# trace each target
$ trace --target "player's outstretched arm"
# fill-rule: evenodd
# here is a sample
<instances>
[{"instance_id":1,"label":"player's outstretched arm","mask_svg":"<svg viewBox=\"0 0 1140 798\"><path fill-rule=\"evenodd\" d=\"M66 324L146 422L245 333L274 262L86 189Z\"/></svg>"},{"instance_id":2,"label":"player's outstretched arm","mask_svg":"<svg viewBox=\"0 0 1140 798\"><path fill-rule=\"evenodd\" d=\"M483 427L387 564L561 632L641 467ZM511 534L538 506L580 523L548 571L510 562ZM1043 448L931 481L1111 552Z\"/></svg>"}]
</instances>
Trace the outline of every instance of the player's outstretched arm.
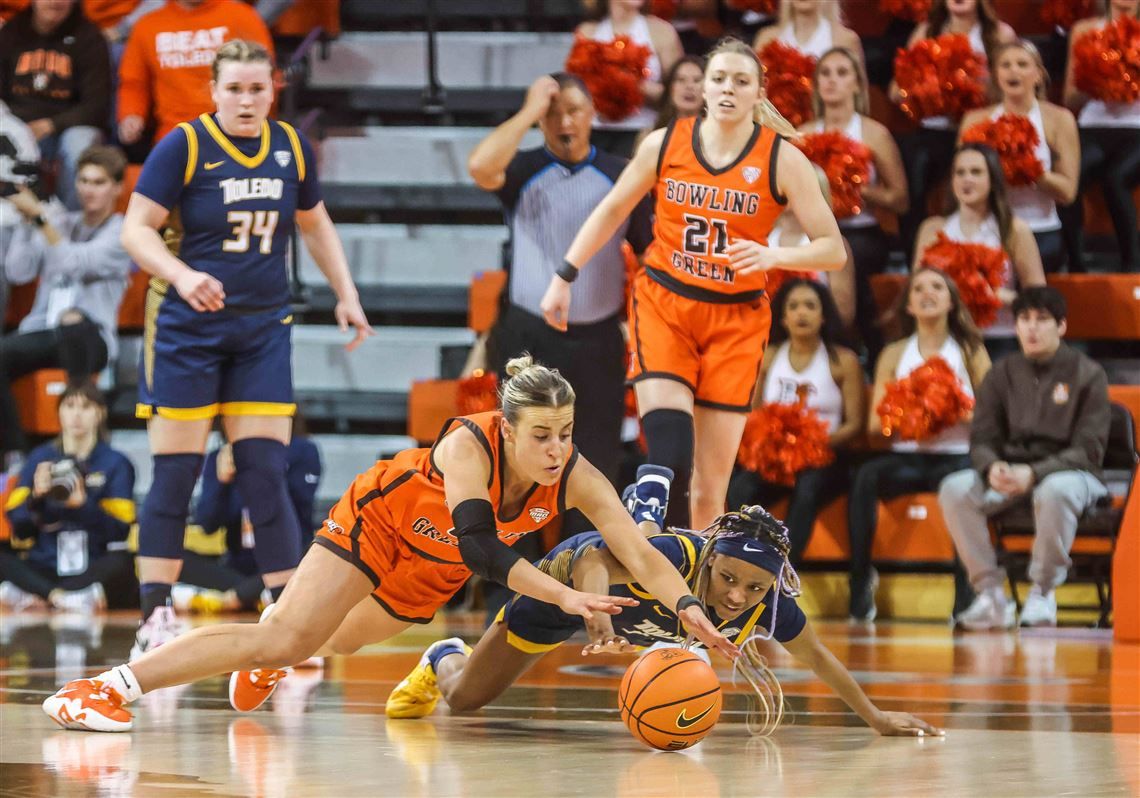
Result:
<instances>
[{"instance_id":1,"label":"player's outstretched arm","mask_svg":"<svg viewBox=\"0 0 1140 798\"><path fill-rule=\"evenodd\" d=\"M887 712L879 709L866 695L847 669L821 642L808 621L797 637L783 644L792 655L812 669L815 674L837 693L842 700L866 723L881 734L887 736L943 736L944 731L908 713L902 712Z\"/></svg>"},{"instance_id":2,"label":"player's outstretched arm","mask_svg":"<svg viewBox=\"0 0 1140 798\"><path fill-rule=\"evenodd\" d=\"M626 572L607 550L593 547L574 562L571 573L572 584L575 589L588 593L607 593L611 584L620 581L615 572L629 578ZM585 628L590 641L582 650L582 656L603 653L627 653L636 650L625 638L616 634L610 616L604 613L599 613L585 619Z\"/></svg>"},{"instance_id":3,"label":"player's outstretched arm","mask_svg":"<svg viewBox=\"0 0 1140 798\"><path fill-rule=\"evenodd\" d=\"M310 209L296 211L295 219L305 245L332 288L337 298L334 314L341 331L346 332L351 325L355 331L355 337L345 347L350 351L375 333L367 320L361 305L356 287L352 279L343 247L323 201Z\"/></svg>"}]
</instances>

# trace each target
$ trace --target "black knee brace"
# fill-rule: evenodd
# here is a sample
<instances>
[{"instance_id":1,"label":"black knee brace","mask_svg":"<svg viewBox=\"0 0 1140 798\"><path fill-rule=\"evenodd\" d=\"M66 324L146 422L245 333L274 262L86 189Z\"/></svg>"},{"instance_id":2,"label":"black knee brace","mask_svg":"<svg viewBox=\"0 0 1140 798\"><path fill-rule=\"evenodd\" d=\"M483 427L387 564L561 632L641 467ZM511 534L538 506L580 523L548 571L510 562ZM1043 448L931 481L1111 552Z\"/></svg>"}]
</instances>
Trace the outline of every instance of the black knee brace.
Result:
<instances>
[{"instance_id":1,"label":"black knee brace","mask_svg":"<svg viewBox=\"0 0 1140 798\"><path fill-rule=\"evenodd\" d=\"M191 496L198 477L203 458L201 454L180 453L154 455L154 467L153 480L145 500L139 518L139 556L167 559L181 560L184 546L185 528Z\"/></svg>"},{"instance_id":2,"label":"black knee brace","mask_svg":"<svg viewBox=\"0 0 1140 798\"><path fill-rule=\"evenodd\" d=\"M233 446L235 481L254 530L254 556L262 575L296 568L301 556L301 534L298 520L288 493L286 477L287 466L286 447L279 441L262 438L251 438L236 441Z\"/></svg>"},{"instance_id":3,"label":"black knee brace","mask_svg":"<svg viewBox=\"0 0 1140 798\"><path fill-rule=\"evenodd\" d=\"M642 417L641 422L648 446L648 461L653 464L668 467L674 472L666 518L666 526L689 528L690 522L689 492L693 466L695 439L693 416L688 412L671 409L662 409L649 412Z\"/></svg>"}]
</instances>

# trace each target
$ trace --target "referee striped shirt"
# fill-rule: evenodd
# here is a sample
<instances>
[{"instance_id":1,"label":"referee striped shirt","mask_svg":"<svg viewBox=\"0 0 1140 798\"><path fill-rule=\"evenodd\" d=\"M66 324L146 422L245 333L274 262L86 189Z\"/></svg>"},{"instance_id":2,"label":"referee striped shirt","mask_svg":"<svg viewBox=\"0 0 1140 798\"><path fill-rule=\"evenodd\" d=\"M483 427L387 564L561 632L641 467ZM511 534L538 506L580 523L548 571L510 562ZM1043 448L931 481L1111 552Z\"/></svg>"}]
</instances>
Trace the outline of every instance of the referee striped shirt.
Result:
<instances>
[{"instance_id":1,"label":"referee striped shirt","mask_svg":"<svg viewBox=\"0 0 1140 798\"><path fill-rule=\"evenodd\" d=\"M508 290L511 303L534 315L541 315L540 301L581 225L612 187L627 160L592 148L585 159L575 164L560 160L546 147L518 152L507 167L504 185L496 192L503 205L511 243ZM583 268L573 287L569 324L590 324L616 315L623 308L625 271L621 250L622 239L627 240L639 256L652 241L651 202L648 194L613 236Z\"/></svg>"}]
</instances>

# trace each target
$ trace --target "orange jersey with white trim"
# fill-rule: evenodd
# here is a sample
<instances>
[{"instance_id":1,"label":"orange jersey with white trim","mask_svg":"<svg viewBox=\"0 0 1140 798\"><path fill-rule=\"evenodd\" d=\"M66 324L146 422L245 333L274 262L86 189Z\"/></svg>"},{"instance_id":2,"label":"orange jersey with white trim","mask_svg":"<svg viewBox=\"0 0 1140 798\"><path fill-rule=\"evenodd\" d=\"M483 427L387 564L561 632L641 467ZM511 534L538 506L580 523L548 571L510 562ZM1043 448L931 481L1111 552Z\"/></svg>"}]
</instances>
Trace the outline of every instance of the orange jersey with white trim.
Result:
<instances>
[{"instance_id":1,"label":"orange jersey with white trim","mask_svg":"<svg viewBox=\"0 0 1140 798\"><path fill-rule=\"evenodd\" d=\"M559 482L551 486L534 484L516 515L506 517L502 508L502 492L505 463L501 431L502 413L494 411L449 419L432 447L402 451L389 461L380 461L371 469L358 477L339 502L350 502L361 510L366 521L399 533L417 554L437 562L462 565L450 511L446 503L443 474L434 462L433 453L440 441L461 425L467 427L484 447L491 464L487 487L496 518L498 537L505 544L512 545L527 534L539 530L553 517L565 511L566 485L578 455L576 446L571 452Z\"/></svg>"},{"instance_id":2,"label":"orange jersey with white trim","mask_svg":"<svg viewBox=\"0 0 1140 798\"><path fill-rule=\"evenodd\" d=\"M757 124L751 138L736 161L720 169L713 168L702 156L698 134L700 119L694 117L676 120L666 132L659 161L656 191L654 238L644 258L651 277L682 294L685 286L721 295L753 294L764 289L768 278L762 270L741 276L730 266L726 248L732 240L743 239L765 244L777 218L785 209L787 199L779 195L776 179L776 164L781 137L769 128Z\"/></svg>"}]
</instances>

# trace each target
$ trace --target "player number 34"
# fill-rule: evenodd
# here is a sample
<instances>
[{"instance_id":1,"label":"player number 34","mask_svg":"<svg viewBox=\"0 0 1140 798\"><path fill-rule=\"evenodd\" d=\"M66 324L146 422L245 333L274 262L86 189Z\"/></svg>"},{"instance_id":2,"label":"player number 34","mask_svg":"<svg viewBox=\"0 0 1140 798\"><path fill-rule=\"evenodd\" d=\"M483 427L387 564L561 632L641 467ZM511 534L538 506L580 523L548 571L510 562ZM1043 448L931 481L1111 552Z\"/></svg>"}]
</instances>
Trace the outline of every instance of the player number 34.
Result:
<instances>
[{"instance_id":1,"label":"player number 34","mask_svg":"<svg viewBox=\"0 0 1140 798\"><path fill-rule=\"evenodd\" d=\"M274 235L279 217L279 211L230 211L227 215L227 223L233 225L232 238L223 241L222 248L224 252L245 252L249 250L251 235L260 237L259 250L261 254L270 254Z\"/></svg>"}]
</instances>

